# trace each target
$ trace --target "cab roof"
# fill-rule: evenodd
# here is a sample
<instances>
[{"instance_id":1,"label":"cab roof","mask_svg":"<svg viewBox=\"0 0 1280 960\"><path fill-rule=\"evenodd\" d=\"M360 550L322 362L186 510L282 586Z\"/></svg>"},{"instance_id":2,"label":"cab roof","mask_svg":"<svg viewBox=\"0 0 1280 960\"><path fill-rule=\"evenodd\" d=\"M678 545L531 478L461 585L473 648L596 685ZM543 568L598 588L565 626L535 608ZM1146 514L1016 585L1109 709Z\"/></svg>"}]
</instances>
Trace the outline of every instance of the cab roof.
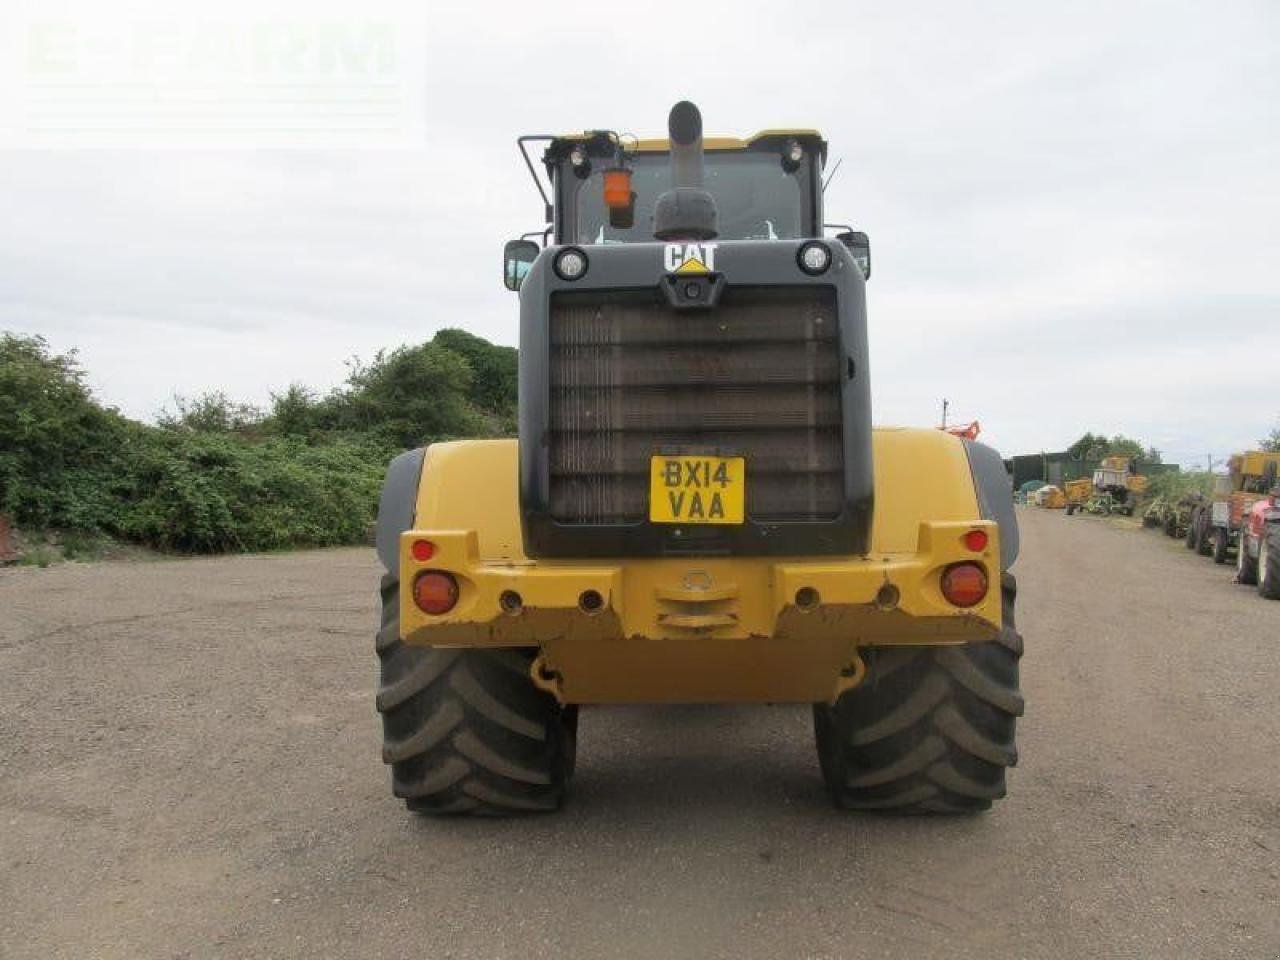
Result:
<instances>
[{"instance_id":1,"label":"cab roof","mask_svg":"<svg viewBox=\"0 0 1280 960\"><path fill-rule=\"evenodd\" d=\"M789 138L793 138L810 147L818 150L820 161L824 166L827 158L827 143L819 130L802 128L766 129L745 138L714 136L704 137L703 146L706 151L739 151L762 147L775 143L779 146ZM547 152L548 158L562 156L572 145L591 140L595 132L563 134L553 138ZM670 151L670 141L666 138L644 138L636 140L625 140L638 153L664 153Z\"/></svg>"}]
</instances>

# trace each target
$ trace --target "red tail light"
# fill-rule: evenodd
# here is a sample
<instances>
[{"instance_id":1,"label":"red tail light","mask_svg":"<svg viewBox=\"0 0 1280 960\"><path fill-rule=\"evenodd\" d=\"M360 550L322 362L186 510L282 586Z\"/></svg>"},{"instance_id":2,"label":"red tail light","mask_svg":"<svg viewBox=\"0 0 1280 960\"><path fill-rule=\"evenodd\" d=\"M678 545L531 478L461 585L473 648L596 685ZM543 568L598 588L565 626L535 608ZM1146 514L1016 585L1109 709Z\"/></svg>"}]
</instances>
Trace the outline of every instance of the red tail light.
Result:
<instances>
[{"instance_id":1,"label":"red tail light","mask_svg":"<svg viewBox=\"0 0 1280 960\"><path fill-rule=\"evenodd\" d=\"M985 598L988 590L987 577L982 567L974 563L964 562L951 565L943 573L941 585L942 593L947 601L956 606L966 608L976 606Z\"/></svg>"},{"instance_id":2,"label":"red tail light","mask_svg":"<svg viewBox=\"0 0 1280 960\"><path fill-rule=\"evenodd\" d=\"M411 552L413 557L416 561L424 563L428 561L435 555L436 549L435 544L428 540L415 540L411 547Z\"/></svg>"},{"instance_id":3,"label":"red tail light","mask_svg":"<svg viewBox=\"0 0 1280 960\"><path fill-rule=\"evenodd\" d=\"M985 550L989 541L988 534L983 530L972 530L964 535L964 542L967 548L973 552L981 552Z\"/></svg>"},{"instance_id":4,"label":"red tail light","mask_svg":"<svg viewBox=\"0 0 1280 960\"><path fill-rule=\"evenodd\" d=\"M439 616L446 613L455 607L459 596L458 583L451 574L439 571L428 571L419 575L413 584L413 599L418 608L427 614Z\"/></svg>"}]
</instances>

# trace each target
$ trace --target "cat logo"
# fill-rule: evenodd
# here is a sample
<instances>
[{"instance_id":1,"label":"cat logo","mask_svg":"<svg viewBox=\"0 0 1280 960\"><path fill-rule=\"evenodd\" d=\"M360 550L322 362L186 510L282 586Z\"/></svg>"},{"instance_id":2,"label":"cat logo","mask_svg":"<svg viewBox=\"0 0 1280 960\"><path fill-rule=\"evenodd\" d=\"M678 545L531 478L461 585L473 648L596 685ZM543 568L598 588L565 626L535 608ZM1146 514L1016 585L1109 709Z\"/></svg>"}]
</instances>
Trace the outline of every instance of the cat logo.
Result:
<instances>
[{"instance_id":1,"label":"cat logo","mask_svg":"<svg viewBox=\"0 0 1280 960\"><path fill-rule=\"evenodd\" d=\"M695 274L704 275L714 271L714 255L717 243L691 243L685 244L673 243L665 246L664 265L666 272L684 275Z\"/></svg>"}]
</instances>

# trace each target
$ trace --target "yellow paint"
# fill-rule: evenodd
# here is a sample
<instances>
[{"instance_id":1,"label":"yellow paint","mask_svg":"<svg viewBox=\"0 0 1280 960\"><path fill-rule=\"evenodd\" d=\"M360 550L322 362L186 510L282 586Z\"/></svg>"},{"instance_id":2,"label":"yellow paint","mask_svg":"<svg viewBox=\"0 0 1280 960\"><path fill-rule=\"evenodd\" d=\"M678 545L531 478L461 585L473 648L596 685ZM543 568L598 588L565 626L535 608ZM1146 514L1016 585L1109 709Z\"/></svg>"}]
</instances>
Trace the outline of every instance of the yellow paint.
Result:
<instances>
[{"instance_id":1,"label":"yellow paint","mask_svg":"<svg viewBox=\"0 0 1280 960\"><path fill-rule=\"evenodd\" d=\"M651 457L650 486L650 521L661 523L716 524L742 524L745 518L745 459L741 457L666 456Z\"/></svg>"},{"instance_id":2,"label":"yellow paint","mask_svg":"<svg viewBox=\"0 0 1280 960\"><path fill-rule=\"evenodd\" d=\"M1267 453L1260 451L1250 451L1234 455L1231 459L1230 467L1233 473L1239 474L1250 477L1261 477L1266 475L1268 464L1274 464L1280 467L1280 453Z\"/></svg>"},{"instance_id":3,"label":"yellow paint","mask_svg":"<svg viewBox=\"0 0 1280 960\"><path fill-rule=\"evenodd\" d=\"M1065 482L1064 488L1066 504L1081 505L1090 498L1093 492L1093 483L1091 478L1085 477Z\"/></svg>"},{"instance_id":4,"label":"yellow paint","mask_svg":"<svg viewBox=\"0 0 1280 960\"><path fill-rule=\"evenodd\" d=\"M704 263L695 256L690 256L674 273L682 275L697 275L709 273Z\"/></svg>"},{"instance_id":5,"label":"yellow paint","mask_svg":"<svg viewBox=\"0 0 1280 960\"><path fill-rule=\"evenodd\" d=\"M1051 486L1047 491L1040 494L1039 505L1044 508L1051 509L1061 509L1065 507L1067 503L1067 499L1062 489L1056 486Z\"/></svg>"},{"instance_id":6,"label":"yellow paint","mask_svg":"<svg viewBox=\"0 0 1280 960\"><path fill-rule=\"evenodd\" d=\"M516 440L470 441L432 445L427 452L414 529L401 537L401 576L408 583L424 566L452 571L460 583L460 604L445 617L429 617L413 606L409 589L401 591L401 631L408 642L453 646L538 646L566 702L663 701L829 701L855 677L859 649L875 645L953 643L994 638L1000 624L998 528L980 517L965 451L959 440L938 430L875 430L876 507L870 549L865 557L782 557L622 558L615 560L531 560L524 555L519 522ZM972 559L986 567L993 588L982 604L967 611L953 607L941 596L940 579L946 565ZM411 541L421 537L436 543L437 555L425 566L411 559ZM987 530L989 543L980 555L966 550L962 535L973 529ZM504 612L498 599L506 590L518 593L524 606L516 615ZM583 591L597 591L605 602L597 613L578 608ZM815 590L820 603L810 609L797 602Z\"/></svg>"},{"instance_id":7,"label":"yellow paint","mask_svg":"<svg viewBox=\"0 0 1280 960\"><path fill-rule=\"evenodd\" d=\"M703 137L703 147L705 151L726 151L745 150L750 148L759 141L770 138L779 139L789 137L804 140L823 142L822 134L816 129L799 128L801 129L768 129L760 131L746 138L727 137L723 136ZM624 141L628 148L640 153L664 153L670 151L670 141L666 138L646 138L633 141L628 139ZM555 140L573 143L586 141L589 137L584 133L559 135Z\"/></svg>"},{"instance_id":8,"label":"yellow paint","mask_svg":"<svg viewBox=\"0 0 1280 960\"><path fill-rule=\"evenodd\" d=\"M711 151L734 150L744 150L761 140L768 138L777 138L794 137L798 139L809 139L822 140L822 134L814 129L766 129L744 139L732 137L704 137L703 144L704 150ZM666 138L647 138L636 141L636 152L669 152L671 142Z\"/></svg>"}]
</instances>

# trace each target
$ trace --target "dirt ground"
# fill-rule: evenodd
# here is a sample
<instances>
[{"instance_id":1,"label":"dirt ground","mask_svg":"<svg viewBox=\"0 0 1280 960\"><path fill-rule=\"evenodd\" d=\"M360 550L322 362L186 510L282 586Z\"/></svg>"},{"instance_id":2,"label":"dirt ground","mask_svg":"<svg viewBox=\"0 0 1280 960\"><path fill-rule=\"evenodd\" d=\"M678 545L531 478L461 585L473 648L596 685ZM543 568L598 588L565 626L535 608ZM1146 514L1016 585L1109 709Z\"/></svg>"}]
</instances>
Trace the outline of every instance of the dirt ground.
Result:
<instances>
[{"instance_id":1,"label":"dirt ground","mask_svg":"<svg viewBox=\"0 0 1280 960\"><path fill-rule=\"evenodd\" d=\"M1019 621L1028 641L1022 683L1028 702L1009 799L980 818L909 820L843 814L830 807L820 786L806 707L609 708L584 711L576 793L561 814L514 821L445 821L414 818L390 796L372 700L375 562L370 550L137 564L111 563L0 571L0 957L358 957L488 958L723 957L1280 957L1280 606L1230 582L1230 573L1165 538L1094 519L1025 510Z\"/></svg>"}]
</instances>

